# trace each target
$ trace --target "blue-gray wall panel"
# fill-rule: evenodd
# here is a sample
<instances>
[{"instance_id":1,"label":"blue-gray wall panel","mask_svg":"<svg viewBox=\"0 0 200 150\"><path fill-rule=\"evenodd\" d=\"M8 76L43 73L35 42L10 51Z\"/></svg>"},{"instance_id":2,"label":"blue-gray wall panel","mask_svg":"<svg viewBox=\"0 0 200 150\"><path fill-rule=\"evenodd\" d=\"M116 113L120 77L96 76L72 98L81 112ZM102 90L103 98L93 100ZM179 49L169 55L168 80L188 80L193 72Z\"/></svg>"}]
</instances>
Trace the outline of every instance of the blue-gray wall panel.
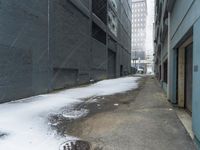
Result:
<instances>
[{"instance_id":1,"label":"blue-gray wall panel","mask_svg":"<svg viewBox=\"0 0 200 150\"><path fill-rule=\"evenodd\" d=\"M54 16L55 18L53 35L54 39L54 48L52 54L53 52L53 68L69 69L77 69L79 73L80 71L81 73L80 78L79 80L83 79L84 80L83 74L87 76L87 80L89 80L89 77L83 72L89 73L90 69L90 57L91 59L90 50L90 24L89 26L90 21L88 17L86 16L74 6L71 2L63 0L57 0L54 4L54 8L55 12ZM68 82L67 78L64 82L64 79L63 82L69 83ZM69 78L72 80L76 80L76 78ZM64 70L63 71L63 72L68 73L68 71ZM53 81L54 83L58 80L54 79ZM56 72L54 72L54 76L56 76ZM55 87L60 87L55 83L57 86ZM76 81L73 82L76 83Z\"/></svg>"},{"instance_id":2,"label":"blue-gray wall panel","mask_svg":"<svg viewBox=\"0 0 200 150\"><path fill-rule=\"evenodd\" d=\"M171 26L171 36L174 36L172 37L171 38L171 47L173 48L178 45L180 41L184 36L192 27L199 17L200 15L200 11L199 7L200 5L200 1L198 0L194 0L196 1L188 1L184 3L183 1L177 1L178 4L175 4L175 6L179 4L180 5L187 5L183 7L188 9L184 10L184 9L180 7L177 11L175 7L172 13L172 20L171 24L174 26ZM177 14L181 14L185 12L182 11L186 11L187 12L182 20L179 20L177 17L179 16L173 16L173 13ZM173 24L178 24L178 28L176 25ZM173 32L176 31L175 33ZM187 0L183 0L185 1Z\"/></svg>"},{"instance_id":3,"label":"blue-gray wall panel","mask_svg":"<svg viewBox=\"0 0 200 150\"><path fill-rule=\"evenodd\" d=\"M46 92L47 80L46 82L47 71L46 73L47 67L46 56L42 57L40 53L46 53L48 45L48 32L47 15L48 9L47 0L43 1L29 0L31 1L21 0L1 0L0 19L0 35L1 33L0 42L0 65L2 69L0 79L1 77L1 85L0 95L4 95L2 99L0 96L0 102L5 101L12 100L17 98L21 98L33 95L36 93ZM33 84L35 77L39 82L39 80L44 81ZM39 62L42 67L35 67ZM37 91L37 87L41 87L39 91ZM37 59L40 55L41 59Z\"/></svg>"},{"instance_id":4,"label":"blue-gray wall panel","mask_svg":"<svg viewBox=\"0 0 200 150\"><path fill-rule=\"evenodd\" d=\"M182 21L187 13L190 7L194 0L177 0L174 6L174 8L171 15L171 23L173 26L171 29L171 36L175 36L174 35L182 22Z\"/></svg>"},{"instance_id":5,"label":"blue-gray wall panel","mask_svg":"<svg viewBox=\"0 0 200 150\"><path fill-rule=\"evenodd\" d=\"M200 69L199 71L200 63L200 49L199 51L200 45L200 41L199 43L200 35L200 18L197 23L194 25L194 29L193 48L193 64L199 67L198 71L193 73L193 107L193 113L192 111L193 118L192 116L193 124L193 128L195 135L198 139L200 141L200 108L200 89Z\"/></svg>"},{"instance_id":6,"label":"blue-gray wall panel","mask_svg":"<svg viewBox=\"0 0 200 150\"><path fill-rule=\"evenodd\" d=\"M121 1L117 0L117 3L120 3L117 14L120 28L118 30L119 36L115 37L117 47L115 49L115 44L109 42L105 45L91 38L91 23L94 18L90 18L90 0L79 0L75 1L69 0L42 0L1 0L0 7L0 65L1 69L0 74L0 102L8 101L48 92L57 89L89 82L92 79L98 80L107 78L108 68L107 62L108 58L108 46L116 52L116 73L118 77L120 73L120 65L124 65L124 70L129 70L131 55L131 37L130 39L131 27L130 16L131 11L127 1ZM106 26L104 23L105 31L106 32ZM108 33L106 34L112 36Z\"/></svg>"},{"instance_id":7,"label":"blue-gray wall panel","mask_svg":"<svg viewBox=\"0 0 200 150\"><path fill-rule=\"evenodd\" d=\"M92 41L92 70L93 78L96 80L104 79L107 78L107 52L106 45L105 45L98 41L94 39Z\"/></svg>"}]
</instances>

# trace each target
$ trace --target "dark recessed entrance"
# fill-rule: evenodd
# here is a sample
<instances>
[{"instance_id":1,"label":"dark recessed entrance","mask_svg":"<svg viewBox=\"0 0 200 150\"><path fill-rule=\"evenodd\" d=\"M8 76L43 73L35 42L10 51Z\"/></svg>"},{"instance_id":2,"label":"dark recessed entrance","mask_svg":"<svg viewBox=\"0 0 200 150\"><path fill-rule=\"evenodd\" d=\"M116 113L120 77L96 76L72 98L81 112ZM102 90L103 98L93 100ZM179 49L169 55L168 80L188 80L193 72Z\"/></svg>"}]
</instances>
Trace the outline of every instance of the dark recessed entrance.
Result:
<instances>
[{"instance_id":1,"label":"dark recessed entrance","mask_svg":"<svg viewBox=\"0 0 200 150\"><path fill-rule=\"evenodd\" d=\"M120 65L120 77L124 76L123 75L123 65Z\"/></svg>"},{"instance_id":2,"label":"dark recessed entrance","mask_svg":"<svg viewBox=\"0 0 200 150\"><path fill-rule=\"evenodd\" d=\"M188 45L185 49L185 108L191 112L192 112L192 89L193 73L193 44Z\"/></svg>"},{"instance_id":3,"label":"dark recessed entrance","mask_svg":"<svg viewBox=\"0 0 200 150\"><path fill-rule=\"evenodd\" d=\"M116 53L113 51L109 49L108 52L108 78L115 78L116 76Z\"/></svg>"},{"instance_id":4,"label":"dark recessed entrance","mask_svg":"<svg viewBox=\"0 0 200 150\"><path fill-rule=\"evenodd\" d=\"M193 50L192 37L191 35L178 49L178 69L177 67L178 75L177 73L178 81L178 102L178 106L186 108L189 112L192 112L192 94L193 70Z\"/></svg>"}]
</instances>

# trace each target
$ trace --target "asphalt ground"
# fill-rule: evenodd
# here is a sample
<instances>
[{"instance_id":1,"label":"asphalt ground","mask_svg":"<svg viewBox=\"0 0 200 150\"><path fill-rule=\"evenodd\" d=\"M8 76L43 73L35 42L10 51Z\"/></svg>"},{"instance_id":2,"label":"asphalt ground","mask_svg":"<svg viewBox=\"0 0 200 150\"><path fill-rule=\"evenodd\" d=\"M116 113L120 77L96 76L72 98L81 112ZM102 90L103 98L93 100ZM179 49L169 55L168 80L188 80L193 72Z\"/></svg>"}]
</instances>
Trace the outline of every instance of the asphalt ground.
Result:
<instances>
[{"instance_id":1,"label":"asphalt ground","mask_svg":"<svg viewBox=\"0 0 200 150\"><path fill-rule=\"evenodd\" d=\"M86 109L90 111L87 116L77 119L68 119L57 116L53 116L50 118L52 122L57 122L57 125L53 127L61 136L69 135L74 136L88 142L91 146L93 150L180 150L195 150L195 146L193 141L190 137L183 125L177 116L176 112L167 100L167 99L157 82L155 78L151 76L146 77L142 77L139 81L139 87L138 89L119 94L103 97L94 97L87 99L86 98L84 103L78 105L73 109Z\"/></svg>"}]
</instances>

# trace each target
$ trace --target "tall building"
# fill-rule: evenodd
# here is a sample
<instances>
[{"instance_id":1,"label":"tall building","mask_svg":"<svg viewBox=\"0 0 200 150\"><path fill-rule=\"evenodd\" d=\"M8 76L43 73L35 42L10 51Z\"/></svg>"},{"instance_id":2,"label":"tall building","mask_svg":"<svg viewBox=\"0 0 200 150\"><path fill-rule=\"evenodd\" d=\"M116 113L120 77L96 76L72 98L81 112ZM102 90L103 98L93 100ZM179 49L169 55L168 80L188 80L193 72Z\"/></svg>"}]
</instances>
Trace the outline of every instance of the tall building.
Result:
<instances>
[{"instance_id":1,"label":"tall building","mask_svg":"<svg viewBox=\"0 0 200 150\"><path fill-rule=\"evenodd\" d=\"M172 103L181 108L184 108L189 115L188 123L191 125L192 129L190 129L194 134L194 140L199 147L196 149L200 149L200 98L200 73L199 69L200 65L200 41L199 43L200 35L200 1L198 0L185 1L177 0L156 0L155 11L154 39L155 47L155 73L162 87L166 93L169 100Z\"/></svg>"},{"instance_id":2,"label":"tall building","mask_svg":"<svg viewBox=\"0 0 200 150\"><path fill-rule=\"evenodd\" d=\"M147 14L147 5L146 0L132 0L132 35L132 58L135 59L140 58L141 60L145 60L146 53L145 50L146 32L146 28Z\"/></svg>"},{"instance_id":3,"label":"tall building","mask_svg":"<svg viewBox=\"0 0 200 150\"><path fill-rule=\"evenodd\" d=\"M44 0L40 1L30 0L22 0L18 1L14 0L1 0L0 19L0 31L1 35L0 42L0 64L1 68L0 73L0 102L4 102L48 92L58 89L60 89L90 82L90 80L98 80L123 76L130 73L131 57L131 4L130 0Z\"/></svg>"}]
</instances>

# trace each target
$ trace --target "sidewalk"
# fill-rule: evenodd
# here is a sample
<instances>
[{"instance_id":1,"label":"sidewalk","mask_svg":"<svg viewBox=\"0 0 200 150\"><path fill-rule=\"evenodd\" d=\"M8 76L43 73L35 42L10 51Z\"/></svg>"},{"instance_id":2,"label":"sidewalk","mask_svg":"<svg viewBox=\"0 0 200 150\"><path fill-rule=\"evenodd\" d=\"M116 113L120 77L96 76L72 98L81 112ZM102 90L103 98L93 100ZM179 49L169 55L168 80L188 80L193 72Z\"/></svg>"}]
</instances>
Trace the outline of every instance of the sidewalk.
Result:
<instances>
[{"instance_id":1,"label":"sidewalk","mask_svg":"<svg viewBox=\"0 0 200 150\"><path fill-rule=\"evenodd\" d=\"M91 143L94 150L180 150L195 150L194 144L192 140L179 119L178 118L175 111L171 106L154 78L150 77L142 79L141 84L142 87L138 90L127 92L126 94L122 94L108 97L104 97L101 102L98 103L99 108L101 111L94 113L95 111L87 117L69 123L67 129L67 134L78 137L82 139ZM86 105L83 107L88 107L92 110L97 108ZM105 105L108 109L103 110ZM112 108L114 105L116 108ZM109 106L111 109L109 110Z\"/></svg>"}]
</instances>

